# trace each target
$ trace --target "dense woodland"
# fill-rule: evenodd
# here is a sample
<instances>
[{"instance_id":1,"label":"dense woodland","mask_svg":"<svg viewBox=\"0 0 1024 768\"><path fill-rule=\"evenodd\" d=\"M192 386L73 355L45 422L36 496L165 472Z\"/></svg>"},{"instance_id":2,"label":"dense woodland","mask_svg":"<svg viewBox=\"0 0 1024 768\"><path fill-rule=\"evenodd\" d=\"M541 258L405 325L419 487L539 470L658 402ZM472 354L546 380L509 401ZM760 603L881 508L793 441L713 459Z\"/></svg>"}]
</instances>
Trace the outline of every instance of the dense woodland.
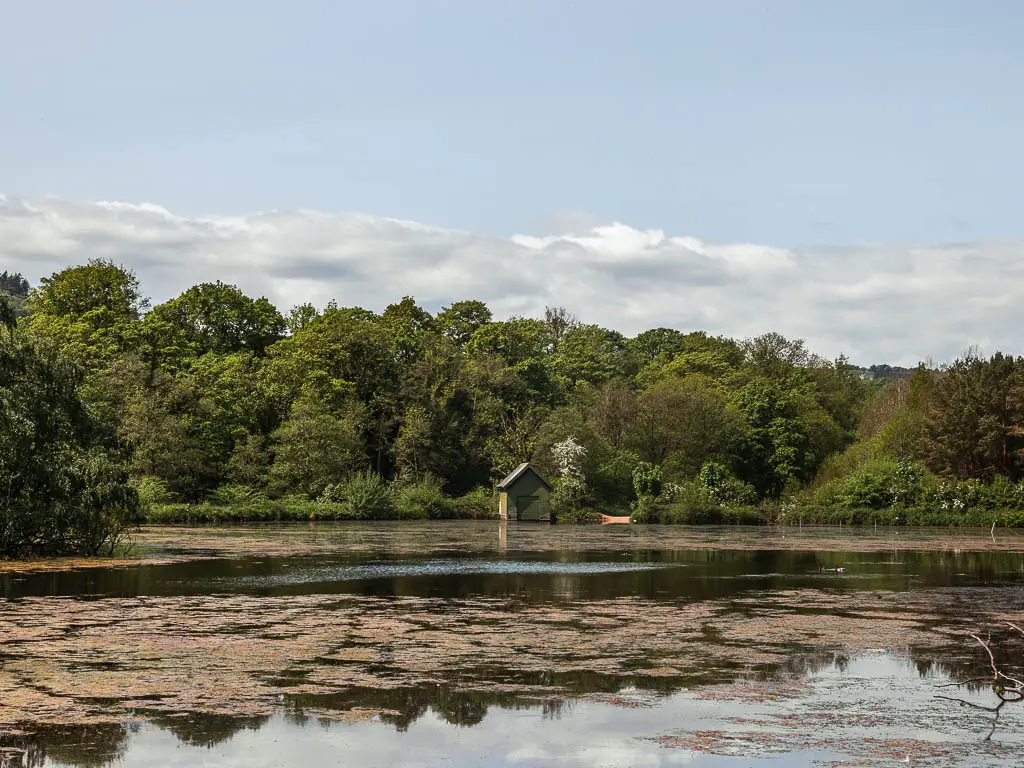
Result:
<instances>
[{"instance_id":1,"label":"dense woodland","mask_svg":"<svg viewBox=\"0 0 1024 768\"><path fill-rule=\"evenodd\" d=\"M544 317L495 320L485 303L466 299L431 314L407 296L379 313L356 307L300 305L285 312L223 283L200 284L168 302L151 307L131 270L99 259L55 273L32 288L20 274L0 273L0 362L0 552L94 551L115 541L124 522L137 519L350 518L489 516L495 512L491 492L495 481L522 461L532 461L553 480L560 519L585 519L595 511L630 512L638 522L788 521L1015 523L1024 504L1022 452L1024 445L1024 358L969 355L938 369L857 368L844 359L826 360L775 332L743 340L657 327L633 337L578 321L563 308L549 308Z\"/></svg>"}]
</instances>

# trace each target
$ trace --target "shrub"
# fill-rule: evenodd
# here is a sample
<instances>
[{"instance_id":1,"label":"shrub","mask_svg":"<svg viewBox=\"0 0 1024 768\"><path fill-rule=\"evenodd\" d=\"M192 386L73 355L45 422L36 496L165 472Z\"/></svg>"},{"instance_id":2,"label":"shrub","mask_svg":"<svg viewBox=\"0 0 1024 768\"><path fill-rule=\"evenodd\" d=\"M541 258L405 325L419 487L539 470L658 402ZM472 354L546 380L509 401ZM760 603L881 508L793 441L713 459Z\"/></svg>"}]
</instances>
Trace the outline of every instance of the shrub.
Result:
<instances>
[{"instance_id":1,"label":"shrub","mask_svg":"<svg viewBox=\"0 0 1024 768\"><path fill-rule=\"evenodd\" d=\"M999 476L989 485L982 487L978 505L990 510L1024 510L1024 484L1014 483L1005 477Z\"/></svg>"},{"instance_id":2,"label":"shrub","mask_svg":"<svg viewBox=\"0 0 1024 768\"><path fill-rule=\"evenodd\" d=\"M912 462L887 459L880 459L868 462L860 468L837 483L834 490L834 503L842 507L881 510L897 504L907 505L916 503L922 497L924 473L920 466Z\"/></svg>"},{"instance_id":3,"label":"shrub","mask_svg":"<svg viewBox=\"0 0 1024 768\"><path fill-rule=\"evenodd\" d=\"M654 496L648 495L643 495L636 500L632 505L630 518L632 523L655 523L659 522L660 505L658 501Z\"/></svg>"},{"instance_id":4,"label":"shrub","mask_svg":"<svg viewBox=\"0 0 1024 768\"><path fill-rule=\"evenodd\" d=\"M637 498L640 499L646 496L653 497L660 496L662 489L662 474L659 466L647 462L640 462L634 467L632 475L634 488Z\"/></svg>"},{"instance_id":5,"label":"shrub","mask_svg":"<svg viewBox=\"0 0 1024 768\"><path fill-rule=\"evenodd\" d=\"M697 477L697 482L713 499L723 504L738 504L749 505L757 502L757 493L753 487L732 475L728 468L719 462L709 461L704 464Z\"/></svg>"},{"instance_id":6,"label":"shrub","mask_svg":"<svg viewBox=\"0 0 1024 768\"><path fill-rule=\"evenodd\" d=\"M715 524L723 521L723 509L720 503L704 488L697 484L687 483L681 486L673 502L662 507L658 516L660 522L671 524Z\"/></svg>"},{"instance_id":7,"label":"shrub","mask_svg":"<svg viewBox=\"0 0 1024 768\"><path fill-rule=\"evenodd\" d=\"M265 493L256 489L236 484L227 484L218 488L209 494L207 500L210 504L223 506L254 505L265 504L268 500Z\"/></svg>"},{"instance_id":8,"label":"shrub","mask_svg":"<svg viewBox=\"0 0 1024 768\"><path fill-rule=\"evenodd\" d=\"M556 522L562 524L587 524L600 522L601 518L600 513L593 510L579 508L566 511L557 515Z\"/></svg>"},{"instance_id":9,"label":"shrub","mask_svg":"<svg viewBox=\"0 0 1024 768\"><path fill-rule=\"evenodd\" d=\"M441 488L440 482L432 478L427 478L416 483L399 487L394 491L394 505L398 519L448 519L456 516L455 506L449 498L445 496Z\"/></svg>"},{"instance_id":10,"label":"shrub","mask_svg":"<svg viewBox=\"0 0 1024 768\"><path fill-rule=\"evenodd\" d=\"M80 396L81 370L48 347L37 347L6 328L0 336L0 489L0 556L95 554L116 547L140 515L139 494L129 479L123 457L102 447L112 437L107 425L95 417Z\"/></svg>"},{"instance_id":11,"label":"shrub","mask_svg":"<svg viewBox=\"0 0 1024 768\"><path fill-rule=\"evenodd\" d=\"M494 519L498 518L497 500L495 494L489 489L481 487L451 501L457 518L464 519Z\"/></svg>"},{"instance_id":12,"label":"shrub","mask_svg":"<svg viewBox=\"0 0 1024 768\"><path fill-rule=\"evenodd\" d=\"M376 473L368 472L355 474L337 488L332 490L331 498L327 499L328 503L335 502L340 503L345 511L345 516L353 519L376 520L389 519L393 517L394 507L388 487L384 479Z\"/></svg>"},{"instance_id":13,"label":"shrub","mask_svg":"<svg viewBox=\"0 0 1024 768\"><path fill-rule=\"evenodd\" d=\"M170 504L177 500L176 494L171 491L168 482L162 478L151 476L144 476L133 481L135 487L139 497L140 505L145 509L155 504Z\"/></svg>"},{"instance_id":14,"label":"shrub","mask_svg":"<svg viewBox=\"0 0 1024 768\"><path fill-rule=\"evenodd\" d=\"M966 481L945 481L936 486L931 493L928 500L939 510L948 514L966 513L970 509L979 505L983 497L983 487L976 481L968 480Z\"/></svg>"}]
</instances>

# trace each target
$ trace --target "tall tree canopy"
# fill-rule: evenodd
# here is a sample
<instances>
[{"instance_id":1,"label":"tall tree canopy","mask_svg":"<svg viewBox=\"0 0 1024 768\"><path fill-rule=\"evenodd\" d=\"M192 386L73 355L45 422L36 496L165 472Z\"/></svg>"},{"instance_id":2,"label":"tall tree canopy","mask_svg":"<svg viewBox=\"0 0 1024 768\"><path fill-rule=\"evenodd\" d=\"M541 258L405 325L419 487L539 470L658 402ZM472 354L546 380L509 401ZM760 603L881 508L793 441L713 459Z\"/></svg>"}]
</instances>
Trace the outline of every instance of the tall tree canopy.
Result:
<instances>
[{"instance_id":1,"label":"tall tree canopy","mask_svg":"<svg viewBox=\"0 0 1024 768\"><path fill-rule=\"evenodd\" d=\"M152 478L181 499L200 501L226 484L248 486L264 494L315 497L359 472L374 471L397 484L438 482L451 494L486 486L524 460L557 472L550 451L570 438L584 449L587 496L593 504L624 504L634 497L633 469L661 478L664 487L740 488L770 502L845 477L871 461L909 462L933 478L1019 481L1024 475L1024 374L1019 358L968 356L941 370L854 367L844 357L830 362L810 352L803 341L771 333L740 341L693 329L654 328L631 336L578 319L563 307L548 308L543 317L496 318L483 302L470 299L449 304L436 313L407 295L377 312L358 307L299 305L284 315L265 298L251 297L225 282L202 283L151 310L132 271L108 261L96 260L56 272L31 290L20 275L0 272L0 323L11 370L40 371L6 413L5 438L15 453L33 429L63 429L46 461L57 461L58 451L80 451L65 465L98 473L100 454L140 483ZM28 416L32 396L49 405L54 421L42 409ZM25 299L24 311L11 301Z\"/></svg>"}]
</instances>

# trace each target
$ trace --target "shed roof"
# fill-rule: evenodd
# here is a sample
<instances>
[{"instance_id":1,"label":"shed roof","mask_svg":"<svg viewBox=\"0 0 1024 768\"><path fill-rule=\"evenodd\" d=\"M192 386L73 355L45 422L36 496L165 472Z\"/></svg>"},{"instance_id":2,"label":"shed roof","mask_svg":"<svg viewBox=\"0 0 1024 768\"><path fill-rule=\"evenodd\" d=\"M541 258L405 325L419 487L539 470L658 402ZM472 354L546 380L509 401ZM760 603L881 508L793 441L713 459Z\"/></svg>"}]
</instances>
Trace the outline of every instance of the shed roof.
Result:
<instances>
[{"instance_id":1,"label":"shed roof","mask_svg":"<svg viewBox=\"0 0 1024 768\"><path fill-rule=\"evenodd\" d=\"M498 488L503 490L518 480L528 471L533 472L547 488L551 488L550 484L528 463L522 463L497 485Z\"/></svg>"}]
</instances>

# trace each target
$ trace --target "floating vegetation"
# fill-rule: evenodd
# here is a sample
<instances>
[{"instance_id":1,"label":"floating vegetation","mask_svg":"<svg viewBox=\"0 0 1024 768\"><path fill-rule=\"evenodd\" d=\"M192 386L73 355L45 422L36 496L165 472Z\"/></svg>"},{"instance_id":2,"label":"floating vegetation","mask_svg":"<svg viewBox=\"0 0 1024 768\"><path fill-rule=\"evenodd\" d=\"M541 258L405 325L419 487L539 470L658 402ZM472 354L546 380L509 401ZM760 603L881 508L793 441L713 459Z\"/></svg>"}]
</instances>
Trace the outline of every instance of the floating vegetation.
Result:
<instances>
[{"instance_id":1,"label":"floating vegetation","mask_svg":"<svg viewBox=\"0 0 1024 768\"><path fill-rule=\"evenodd\" d=\"M388 525L328 529L179 529L175 552L160 548L168 529L146 530L139 538L171 564L218 557L256 564L236 579L269 589L257 594L232 592L230 576L193 594L110 595L99 598L32 596L0 601L0 761L39 765L39 754L63 755L76 743L95 743L95 765L121 755L134 729L153 725L176 734L186 744L211 745L282 715L292 722L386 723L403 730L430 710L450 723L467 727L482 722L489 708L536 708L557 717L575 702L655 713L669 695L685 696L708 711L710 719L660 736L661 747L728 756L815 750L874 765L911 755L918 764L954 765L965 753L953 725L970 736L988 725L958 711L935 719L941 705L921 692L938 680L969 678L981 659L967 635L997 618L1022 621L1018 586L846 589L838 575L829 573L824 586L713 591L711 571L694 576L696 591L660 595L541 599L515 589L488 595L478 589L484 575L535 575L569 583L636 571L639 579L654 579L667 561L651 553L723 538L721 531L651 531L638 537L645 548L659 538L665 549L634 548L634 535L557 534L565 554L526 557L523 553L548 551L539 528L509 532L505 558L492 555L482 529L474 525L424 526L407 531ZM268 588L309 580L388 579L387 584L451 575L462 586L456 594L279 594ZM899 659L920 686L908 692L889 679L867 687L841 673L865 658L869 648ZM255 573L276 557L301 559L294 572ZM737 550L762 541L760 532L736 532ZM361 555L348 565L330 559L341 549ZM818 569L811 555L794 566ZM998 743L984 754L1001 760ZM708 558L724 567L721 555L708 550ZM812 540L794 536L799 551ZM146 579L165 578L157 568Z\"/></svg>"}]
</instances>

